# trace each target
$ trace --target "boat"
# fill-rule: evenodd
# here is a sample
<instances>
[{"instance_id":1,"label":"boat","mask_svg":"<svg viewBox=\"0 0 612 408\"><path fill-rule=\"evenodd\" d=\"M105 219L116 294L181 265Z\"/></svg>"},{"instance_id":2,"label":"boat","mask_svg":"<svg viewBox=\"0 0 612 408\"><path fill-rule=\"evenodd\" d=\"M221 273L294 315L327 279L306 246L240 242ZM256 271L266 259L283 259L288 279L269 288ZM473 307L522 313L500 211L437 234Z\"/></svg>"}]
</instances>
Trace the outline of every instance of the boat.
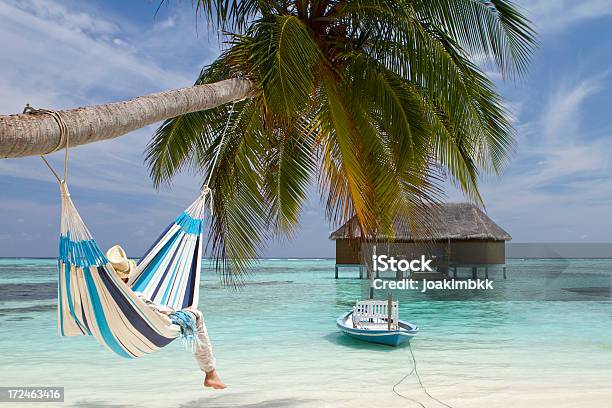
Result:
<instances>
[{"instance_id":1,"label":"boat","mask_svg":"<svg viewBox=\"0 0 612 408\"><path fill-rule=\"evenodd\" d=\"M340 316L337 320L337 325L343 333L349 336L363 341L393 346L398 346L408 341L419 333L419 328L415 325L398 319L398 301L392 302L391 299L388 301L381 301L373 300L359 301L353 309Z\"/></svg>"}]
</instances>

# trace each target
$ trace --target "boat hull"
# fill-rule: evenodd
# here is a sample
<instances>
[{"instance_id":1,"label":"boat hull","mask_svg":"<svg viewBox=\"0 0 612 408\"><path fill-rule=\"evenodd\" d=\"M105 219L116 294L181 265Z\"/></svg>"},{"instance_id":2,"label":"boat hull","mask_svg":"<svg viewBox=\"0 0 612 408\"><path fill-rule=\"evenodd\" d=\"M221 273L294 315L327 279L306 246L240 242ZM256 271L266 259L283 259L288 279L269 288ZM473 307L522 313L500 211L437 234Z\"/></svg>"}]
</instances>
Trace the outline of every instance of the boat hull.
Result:
<instances>
[{"instance_id":1,"label":"boat hull","mask_svg":"<svg viewBox=\"0 0 612 408\"><path fill-rule=\"evenodd\" d=\"M352 312L351 310L337 319L337 325L343 333L351 337L362 341L393 346L397 346L410 341L410 339L418 334L418 329L415 325L399 320L399 330L383 330L361 329L355 328L350 324Z\"/></svg>"}]
</instances>

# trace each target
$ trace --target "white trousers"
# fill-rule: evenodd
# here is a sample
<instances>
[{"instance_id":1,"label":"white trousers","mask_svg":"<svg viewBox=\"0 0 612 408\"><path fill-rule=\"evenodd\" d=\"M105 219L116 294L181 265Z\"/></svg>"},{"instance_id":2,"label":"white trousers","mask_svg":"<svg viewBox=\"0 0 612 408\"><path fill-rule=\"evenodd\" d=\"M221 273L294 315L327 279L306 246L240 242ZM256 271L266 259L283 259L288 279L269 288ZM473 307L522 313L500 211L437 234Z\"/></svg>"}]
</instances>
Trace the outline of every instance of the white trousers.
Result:
<instances>
[{"instance_id":1,"label":"white trousers","mask_svg":"<svg viewBox=\"0 0 612 408\"><path fill-rule=\"evenodd\" d=\"M199 310L195 309L188 309L189 312L193 313L196 319L197 329L197 334L200 341L200 345L196 349L194 353L198 365L202 371L207 372L215 370L216 361L212 351L212 347L204 321L203 313Z\"/></svg>"},{"instance_id":2,"label":"white trousers","mask_svg":"<svg viewBox=\"0 0 612 408\"><path fill-rule=\"evenodd\" d=\"M194 355L200 369L207 373L215 370L216 361L212 351L212 347L204 321L203 313L199 310L195 309L183 309L194 315L196 319L197 331L197 335L199 339L199 344L194 352ZM157 312L166 315L170 314L175 311L170 307L158 305L154 303L139 293L138 294L139 298L143 300L148 306Z\"/></svg>"}]
</instances>

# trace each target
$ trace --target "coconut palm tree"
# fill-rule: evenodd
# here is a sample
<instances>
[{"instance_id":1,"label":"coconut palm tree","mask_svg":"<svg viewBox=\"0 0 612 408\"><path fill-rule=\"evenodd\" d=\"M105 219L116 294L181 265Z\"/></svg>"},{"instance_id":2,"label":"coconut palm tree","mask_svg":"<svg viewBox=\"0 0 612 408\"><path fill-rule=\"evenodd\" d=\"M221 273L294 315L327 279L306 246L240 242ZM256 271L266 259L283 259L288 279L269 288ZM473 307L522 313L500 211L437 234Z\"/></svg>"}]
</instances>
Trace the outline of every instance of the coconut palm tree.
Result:
<instances>
[{"instance_id":1,"label":"coconut palm tree","mask_svg":"<svg viewBox=\"0 0 612 408\"><path fill-rule=\"evenodd\" d=\"M316 182L329 220L336 225L354 217L360 235L389 233L400 224L412 229L426 223L426 207L442 198L442 182L450 178L472 201L483 204L477 186L482 175L498 173L507 161L515 140L508 113L492 82L481 72L484 65L511 79L524 74L534 45L534 34L528 22L509 1L451 0L241 0L197 1L197 10L216 28L222 30L227 47L217 60L203 69L195 85L213 83L230 78L246 78L252 83L251 97L235 103L231 117L229 105L178 116L164 122L148 145L147 160L155 184L167 182L184 167L210 175L213 155L219 149L220 154L210 186L215 192L215 211L211 229L212 252L227 278L245 270L269 237L290 237L295 231L311 185ZM229 130L224 143L220 144L226 124Z\"/></svg>"},{"instance_id":2,"label":"coconut palm tree","mask_svg":"<svg viewBox=\"0 0 612 408\"><path fill-rule=\"evenodd\" d=\"M443 195L442 183L449 178L473 201L482 204L477 184L483 175L499 173L508 159L515 141L508 114L494 85L482 71L492 69L511 81L524 75L536 40L529 22L509 0L196 0L196 9L214 28L222 30L225 49L218 59L202 70L194 87L145 96L123 102L60 112L69 130L72 146L115 137L168 117L154 136L147 150L147 162L155 184L169 182L181 169L190 168L207 176L212 172L213 155L219 149L220 155L210 185L214 191L215 209L211 229L211 250L229 282L248 269L249 259L256 258L268 238L292 236L311 185L317 184L329 220L336 225L354 217L361 235L389 233L398 217L408 229L426 224L425 203L436 203ZM61 137L56 121L49 115L0 116L0 157L17 157L45 153L55 149ZM229 131L223 145L220 138L227 123Z\"/></svg>"}]
</instances>

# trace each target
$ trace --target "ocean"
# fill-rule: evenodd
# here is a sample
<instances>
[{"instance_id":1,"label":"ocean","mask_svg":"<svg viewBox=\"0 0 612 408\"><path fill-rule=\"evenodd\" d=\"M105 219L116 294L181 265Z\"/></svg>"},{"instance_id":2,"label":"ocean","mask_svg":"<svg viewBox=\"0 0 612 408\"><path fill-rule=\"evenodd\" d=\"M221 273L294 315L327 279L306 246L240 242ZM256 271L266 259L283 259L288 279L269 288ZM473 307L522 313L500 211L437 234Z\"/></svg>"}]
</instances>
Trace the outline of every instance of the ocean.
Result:
<instances>
[{"instance_id":1,"label":"ocean","mask_svg":"<svg viewBox=\"0 0 612 408\"><path fill-rule=\"evenodd\" d=\"M221 378L229 387L221 392L201 388L202 377L191 354L177 341L157 353L137 360L124 360L103 349L92 337L61 338L57 335L55 259L0 259L0 386L64 386L65 402L45 406L80 407L288 407L443 407L425 393L414 373L399 381L413 370L412 349L421 381L430 395L453 407L612 407L612 260L508 260L508 279L504 281L500 270L490 270L494 291L394 291L400 302L400 318L419 325L420 333L409 347L392 348L360 342L342 335L334 324L337 317L367 295L367 282L356 279L357 271L341 270L341 279L334 279L334 260L264 260L258 263L242 289L223 288L213 270L203 270L200 306L205 315ZM376 297L384 299L388 293L377 290ZM15 407L25 407L31 404L19 403Z\"/></svg>"}]
</instances>

